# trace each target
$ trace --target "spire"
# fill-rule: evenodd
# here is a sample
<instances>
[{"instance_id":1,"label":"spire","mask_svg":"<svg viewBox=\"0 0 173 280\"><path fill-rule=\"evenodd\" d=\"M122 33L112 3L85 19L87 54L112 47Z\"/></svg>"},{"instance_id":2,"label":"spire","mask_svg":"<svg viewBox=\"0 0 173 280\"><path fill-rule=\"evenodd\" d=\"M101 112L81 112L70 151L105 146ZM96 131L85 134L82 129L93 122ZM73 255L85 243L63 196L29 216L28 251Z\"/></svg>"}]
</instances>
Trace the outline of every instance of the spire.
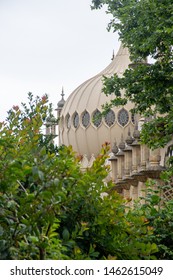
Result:
<instances>
[{"instance_id":1,"label":"spire","mask_svg":"<svg viewBox=\"0 0 173 280\"><path fill-rule=\"evenodd\" d=\"M64 89L62 86L62 90L61 94L62 98L61 99L58 103L58 105L57 103L58 109L62 109L62 107L63 107L65 103L64 96Z\"/></svg>"},{"instance_id":2,"label":"spire","mask_svg":"<svg viewBox=\"0 0 173 280\"><path fill-rule=\"evenodd\" d=\"M61 95L63 100L64 100L64 94L65 96L64 92L64 89L62 85L62 91Z\"/></svg>"}]
</instances>

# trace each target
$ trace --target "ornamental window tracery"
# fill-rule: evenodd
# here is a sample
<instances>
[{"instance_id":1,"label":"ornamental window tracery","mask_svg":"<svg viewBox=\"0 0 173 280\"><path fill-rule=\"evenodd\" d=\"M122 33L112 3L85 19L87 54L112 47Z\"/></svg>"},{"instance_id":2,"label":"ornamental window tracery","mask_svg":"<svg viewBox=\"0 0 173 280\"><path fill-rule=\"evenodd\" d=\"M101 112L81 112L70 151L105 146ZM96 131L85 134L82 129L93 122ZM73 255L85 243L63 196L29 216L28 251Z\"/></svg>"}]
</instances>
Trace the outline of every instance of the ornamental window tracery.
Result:
<instances>
[{"instance_id":1,"label":"ornamental window tracery","mask_svg":"<svg viewBox=\"0 0 173 280\"><path fill-rule=\"evenodd\" d=\"M101 125L102 121L102 117L101 113L97 108L93 114L93 123L95 127L99 127Z\"/></svg>"},{"instance_id":2,"label":"ornamental window tracery","mask_svg":"<svg viewBox=\"0 0 173 280\"><path fill-rule=\"evenodd\" d=\"M73 125L76 129L79 125L79 114L76 112L75 111L73 118Z\"/></svg>"},{"instance_id":3,"label":"ornamental window tracery","mask_svg":"<svg viewBox=\"0 0 173 280\"><path fill-rule=\"evenodd\" d=\"M86 110L82 115L82 125L86 128L89 126L90 122L90 115Z\"/></svg>"},{"instance_id":4,"label":"ornamental window tracery","mask_svg":"<svg viewBox=\"0 0 173 280\"><path fill-rule=\"evenodd\" d=\"M105 116L105 122L110 128L115 122L115 114L113 110L109 110Z\"/></svg>"},{"instance_id":5,"label":"ornamental window tracery","mask_svg":"<svg viewBox=\"0 0 173 280\"><path fill-rule=\"evenodd\" d=\"M123 108L118 112L118 114L117 119L118 117L118 123L122 126L124 127L128 122L129 120L129 116L128 111Z\"/></svg>"},{"instance_id":6,"label":"ornamental window tracery","mask_svg":"<svg viewBox=\"0 0 173 280\"><path fill-rule=\"evenodd\" d=\"M69 129L71 125L71 123L70 114L68 113L66 117L66 127Z\"/></svg>"}]
</instances>

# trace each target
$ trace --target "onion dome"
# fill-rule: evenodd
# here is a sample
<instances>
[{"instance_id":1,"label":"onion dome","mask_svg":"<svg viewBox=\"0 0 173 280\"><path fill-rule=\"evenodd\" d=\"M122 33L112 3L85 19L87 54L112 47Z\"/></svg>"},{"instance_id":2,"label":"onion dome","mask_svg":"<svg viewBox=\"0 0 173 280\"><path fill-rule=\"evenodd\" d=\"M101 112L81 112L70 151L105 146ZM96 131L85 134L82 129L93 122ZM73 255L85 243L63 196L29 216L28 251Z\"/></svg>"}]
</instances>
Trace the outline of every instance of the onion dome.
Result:
<instances>
[{"instance_id":1,"label":"onion dome","mask_svg":"<svg viewBox=\"0 0 173 280\"><path fill-rule=\"evenodd\" d=\"M60 109L64 106L65 102L64 97L64 90L62 87L62 93L61 94L62 98L61 99L57 104L58 109Z\"/></svg>"},{"instance_id":2,"label":"onion dome","mask_svg":"<svg viewBox=\"0 0 173 280\"><path fill-rule=\"evenodd\" d=\"M61 93L62 98L61 99L58 103L57 106L58 104L58 108L62 108L64 106L65 102L64 97L64 92L62 88L62 95Z\"/></svg>"},{"instance_id":3,"label":"onion dome","mask_svg":"<svg viewBox=\"0 0 173 280\"><path fill-rule=\"evenodd\" d=\"M61 111L59 127L59 143L67 146L71 145L76 152L81 155L86 154L89 158L93 153L96 157L99 153L103 143L108 142L113 146L115 136L118 144L121 139L121 134L123 134L125 140L128 135L128 129L134 130L134 118L129 110L134 106L130 103L129 103L123 107L114 107L104 116L101 115L103 105L115 98L114 92L107 97L102 91L103 85L103 76L110 77L116 73L120 78L131 62L129 56L128 49L121 44L118 53L114 55L111 62L105 69L95 76L86 81L74 90L65 103Z\"/></svg>"}]
</instances>

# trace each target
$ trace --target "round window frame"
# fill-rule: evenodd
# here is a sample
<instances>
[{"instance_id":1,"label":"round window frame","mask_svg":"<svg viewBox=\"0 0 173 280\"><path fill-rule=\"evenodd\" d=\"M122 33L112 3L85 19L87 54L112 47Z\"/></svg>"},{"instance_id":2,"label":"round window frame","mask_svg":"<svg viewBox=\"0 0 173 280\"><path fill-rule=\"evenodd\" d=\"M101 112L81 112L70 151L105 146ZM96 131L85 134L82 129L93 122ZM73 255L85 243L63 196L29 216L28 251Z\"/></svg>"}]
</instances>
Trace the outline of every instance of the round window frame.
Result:
<instances>
[{"instance_id":1,"label":"round window frame","mask_svg":"<svg viewBox=\"0 0 173 280\"><path fill-rule=\"evenodd\" d=\"M93 112L92 117L92 124L94 127L95 128L99 128L101 126L103 118L102 117L101 113L99 109L97 109ZM94 123L94 118L96 118L98 117L94 115L97 114L101 115L100 116L99 122L97 126L95 122Z\"/></svg>"},{"instance_id":2,"label":"round window frame","mask_svg":"<svg viewBox=\"0 0 173 280\"><path fill-rule=\"evenodd\" d=\"M79 126L79 115L77 111L75 111L74 115L73 113L72 122L73 126L76 130ZM77 116L77 123L76 125L76 120L75 119Z\"/></svg>"},{"instance_id":3,"label":"round window frame","mask_svg":"<svg viewBox=\"0 0 173 280\"><path fill-rule=\"evenodd\" d=\"M70 129L71 127L71 117L69 113L68 113L65 118L65 125L66 129Z\"/></svg>"},{"instance_id":4,"label":"round window frame","mask_svg":"<svg viewBox=\"0 0 173 280\"><path fill-rule=\"evenodd\" d=\"M123 127L127 126L129 122L130 118L129 113L125 108L121 108L118 112L117 117L118 124ZM123 117L120 115L125 113L126 115L126 121L125 122L121 122L123 121L119 118Z\"/></svg>"},{"instance_id":5,"label":"round window frame","mask_svg":"<svg viewBox=\"0 0 173 280\"><path fill-rule=\"evenodd\" d=\"M89 127L91 122L90 123L91 118L89 112L86 110L82 113L81 118L81 123L82 125L85 129Z\"/></svg>"},{"instance_id":6,"label":"round window frame","mask_svg":"<svg viewBox=\"0 0 173 280\"><path fill-rule=\"evenodd\" d=\"M116 120L116 116L114 111L111 109L110 109L104 117L104 121L106 125L110 128L111 127L115 124ZM105 119L109 117L109 114L112 114L113 118L113 120L112 121L108 120ZM109 123L110 121L110 125Z\"/></svg>"}]
</instances>

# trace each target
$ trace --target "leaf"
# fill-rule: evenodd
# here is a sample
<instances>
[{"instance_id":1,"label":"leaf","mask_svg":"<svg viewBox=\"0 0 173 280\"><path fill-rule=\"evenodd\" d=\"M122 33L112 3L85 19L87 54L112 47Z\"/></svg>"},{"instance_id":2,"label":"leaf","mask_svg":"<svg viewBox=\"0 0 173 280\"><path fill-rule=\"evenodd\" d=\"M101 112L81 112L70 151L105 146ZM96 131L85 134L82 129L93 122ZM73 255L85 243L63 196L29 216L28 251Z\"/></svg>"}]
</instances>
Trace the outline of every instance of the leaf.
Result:
<instances>
[{"instance_id":1,"label":"leaf","mask_svg":"<svg viewBox=\"0 0 173 280\"><path fill-rule=\"evenodd\" d=\"M64 241L68 241L70 237L70 236L69 232L67 228L64 228L63 233L62 231L62 236Z\"/></svg>"},{"instance_id":2,"label":"leaf","mask_svg":"<svg viewBox=\"0 0 173 280\"><path fill-rule=\"evenodd\" d=\"M34 236L29 236L28 239L30 241L33 243L38 243L39 241L38 237Z\"/></svg>"}]
</instances>

